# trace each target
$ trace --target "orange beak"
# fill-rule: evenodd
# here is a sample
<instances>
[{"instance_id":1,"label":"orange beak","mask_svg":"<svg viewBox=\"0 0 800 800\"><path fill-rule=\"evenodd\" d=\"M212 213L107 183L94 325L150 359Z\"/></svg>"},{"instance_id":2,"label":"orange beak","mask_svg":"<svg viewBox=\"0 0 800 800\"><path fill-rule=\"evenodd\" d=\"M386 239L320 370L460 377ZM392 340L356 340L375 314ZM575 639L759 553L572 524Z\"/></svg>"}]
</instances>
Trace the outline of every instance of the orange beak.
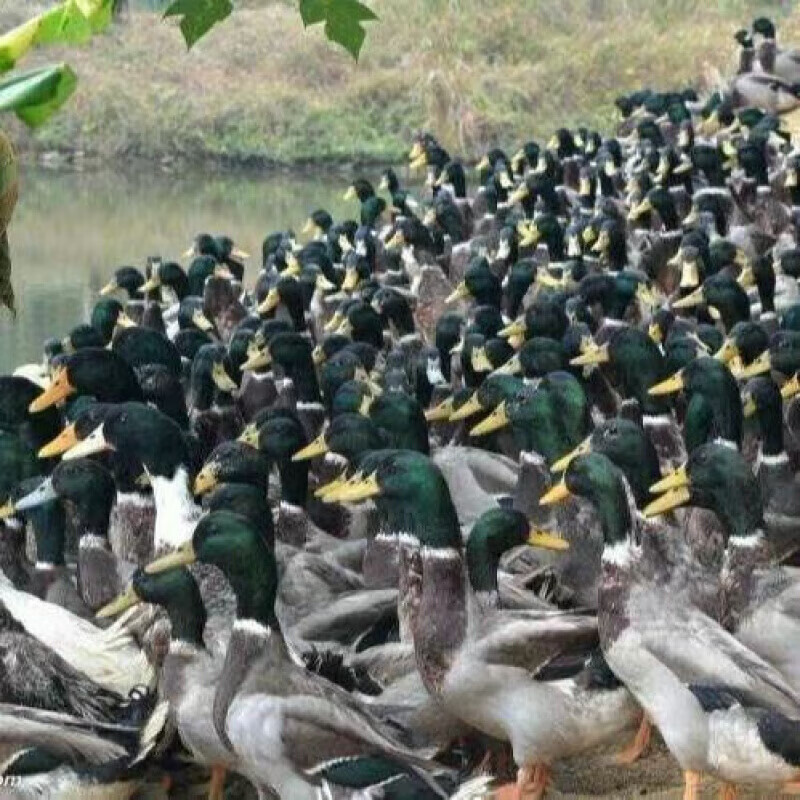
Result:
<instances>
[{"instance_id":1,"label":"orange beak","mask_svg":"<svg viewBox=\"0 0 800 800\"><path fill-rule=\"evenodd\" d=\"M75 424L71 424L62 430L60 434L41 448L38 454L39 458L49 458L61 455L76 445L79 441L76 433Z\"/></svg>"},{"instance_id":2,"label":"orange beak","mask_svg":"<svg viewBox=\"0 0 800 800\"><path fill-rule=\"evenodd\" d=\"M61 367L57 372L48 388L43 393L33 400L28 409L30 413L35 413L43 411L68 397L76 391L74 386L70 383L66 367Z\"/></svg>"}]
</instances>

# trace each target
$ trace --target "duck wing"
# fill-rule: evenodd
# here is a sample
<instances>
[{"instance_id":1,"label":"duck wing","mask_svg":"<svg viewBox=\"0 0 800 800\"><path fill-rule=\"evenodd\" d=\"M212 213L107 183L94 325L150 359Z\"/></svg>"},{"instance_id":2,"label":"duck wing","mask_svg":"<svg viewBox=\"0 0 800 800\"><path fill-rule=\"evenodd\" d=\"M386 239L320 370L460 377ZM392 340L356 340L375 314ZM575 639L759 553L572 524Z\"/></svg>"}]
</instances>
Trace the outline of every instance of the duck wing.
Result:
<instances>
[{"instance_id":1,"label":"duck wing","mask_svg":"<svg viewBox=\"0 0 800 800\"><path fill-rule=\"evenodd\" d=\"M527 615L523 613L499 615L489 629L478 639L469 644L472 656L487 664L499 664L518 667L534 674L546 668L552 671L558 663L581 661L598 647L599 642L597 619L590 615L558 612L540 615L536 612Z\"/></svg>"},{"instance_id":2,"label":"duck wing","mask_svg":"<svg viewBox=\"0 0 800 800\"><path fill-rule=\"evenodd\" d=\"M69 715L3 703L0 707L0 745L23 748L40 747L50 753L78 762L98 764L125 757L129 753L121 746L101 734L130 733L129 729L118 726L106 726L89 723Z\"/></svg>"},{"instance_id":3,"label":"duck wing","mask_svg":"<svg viewBox=\"0 0 800 800\"><path fill-rule=\"evenodd\" d=\"M75 670L105 689L127 698L132 689L151 686L155 674L144 654L129 634L116 625L104 630L62 608L15 589L5 576L0 572L0 604L15 622L31 636L60 657Z\"/></svg>"},{"instance_id":4,"label":"duck wing","mask_svg":"<svg viewBox=\"0 0 800 800\"><path fill-rule=\"evenodd\" d=\"M791 717L800 716L800 693L790 686L781 674L758 655L740 642L711 618L689 603L674 600L668 593L643 587L634 588L626 605L629 627L624 635L636 636L637 646L647 651L687 685L699 683L728 687L752 699L753 704L771 707Z\"/></svg>"},{"instance_id":5,"label":"duck wing","mask_svg":"<svg viewBox=\"0 0 800 800\"><path fill-rule=\"evenodd\" d=\"M299 621L291 631L291 636L307 641L328 641L349 644L387 614L396 613L397 605L397 589L377 589L354 592L336 599L324 607L313 612Z\"/></svg>"}]
</instances>

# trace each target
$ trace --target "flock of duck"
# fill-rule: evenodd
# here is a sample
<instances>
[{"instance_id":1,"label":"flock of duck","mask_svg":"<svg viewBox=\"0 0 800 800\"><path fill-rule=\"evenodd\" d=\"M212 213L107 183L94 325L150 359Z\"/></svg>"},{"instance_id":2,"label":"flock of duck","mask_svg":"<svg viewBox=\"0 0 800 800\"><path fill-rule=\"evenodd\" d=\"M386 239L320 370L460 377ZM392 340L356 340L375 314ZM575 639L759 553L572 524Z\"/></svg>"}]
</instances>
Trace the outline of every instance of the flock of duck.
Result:
<instances>
[{"instance_id":1,"label":"flock of duck","mask_svg":"<svg viewBox=\"0 0 800 800\"><path fill-rule=\"evenodd\" d=\"M466 169L429 133L415 137L409 163L428 177L415 198L388 169L378 191L363 177L347 188L358 218L336 221L323 208L313 212L299 240L289 229L267 235L253 289L244 289L244 255L227 236L198 235L184 264L150 257L145 268L121 267L103 289L88 321L44 345L44 360L0 379L0 795L24 798L188 797L192 786L216 800L238 781L261 798L542 798L559 760L603 751L628 764L646 752L654 727L684 774L684 800L698 798L703 777L717 780L727 800L744 784L772 794L800 790L800 497L800 158L768 98L755 105L747 89L791 94L800 74L800 54L780 49L768 19L737 35L744 67L725 89L700 102L693 91L636 93L616 101L624 118L615 137L561 128L545 147L531 140L512 156L493 149L476 165L477 190L468 198Z\"/></svg>"}]
</instances>

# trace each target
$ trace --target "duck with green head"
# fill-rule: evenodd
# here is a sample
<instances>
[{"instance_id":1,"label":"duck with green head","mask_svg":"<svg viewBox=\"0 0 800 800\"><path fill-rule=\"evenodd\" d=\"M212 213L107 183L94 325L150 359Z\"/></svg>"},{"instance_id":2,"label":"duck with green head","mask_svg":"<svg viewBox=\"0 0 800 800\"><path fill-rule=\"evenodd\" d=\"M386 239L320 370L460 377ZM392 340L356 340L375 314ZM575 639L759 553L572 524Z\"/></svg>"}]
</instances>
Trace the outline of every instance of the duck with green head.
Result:
<instances>
[{"instance_id":1,"label":"duck with green head","mask_svg":"<svg viewBox=\"0 0 800 800\"><path fill-rule=\"evenodd\" d=\"M759 441L755 470L760 486L765 511L766 533L776 555L780 557L797 549L800 529L800 505L798 501L798 482L794 467L786 450L783 414L783 400L797 390L797 381L790 381L781 391L769 375L762 375L748 381L742 392L743 411L745 418L754 418L758 429Z\"/></svg>"},{"instance_id":2,"label":"duck with green head","mask_svg":"<svg viewBox=\"0 0 800 800\"><path fill-rule=\"evenodd\" d=\"M187 568L180 567L152 575L141 569L134 573L126 590L97 612L100 619L118 615L142 603L149 603L164 609L170 622L170 643L161 667L160 689L163 697L169 704L171 720L194 761L212 769L208 800L222 800L226 771L236 769L236 758L215 729L213 718L214 699L218 680L223 667L228 636L216 639L207 623L207 614L197 582ZM245 519L229 512L221 511L212 514L200 523L198 530L216 524L234 530L246 523Z\"/></svg>"},{"instance_id":3,"label":"duck with green head","mask_svg":"<svg viewBox=\"0 0 800 800\"><path fill-rule=\"evenodd\" d=\"M500 569L501 558L511 549L520 548L535 542L543 542L551 544L555 550L562 548L566 549L567 543L563 540L540 531L532 531L530 522L521 511L507 508L494 508L486 511L477 519L470 531L465 547L465 558L469 583L475 600L480 608L487 611L500 608L517 609L534 609L542 611L552 611L552 606L544 600L515 582L513 576Z\"/></svg>"},{"instance_id":4,"label":"duck with green head","mask_svg":"<svg viewBox=\"0 0 800 800\"><path fill-rule=\"evenodd\" d=\"M111 551L108 537L110 513L117 494L113 475L101 465L86 458L61 462L49 477L44 478L24 496L15 502L16 511L26 512L56 504L70 507L75 531L78 537L77 578L80 596L88 608L94 612L116 595L131 575L134 566L117 558Z\"/></svg>"},{"instance_id":5,"label":"duck with green head","mask_svg":"<svg viewBox=\"0 0 800 800\"><path fill-rule=\"evenodd\" d=\"M671 303L673 309L689 309L704 305L708 307L712 316L720 319L726 331L730 331L738 322L750 320L750 303L746 292L737 281L727 273L721 272L707 278L700 287L684 297Z\"/></svg>"},{"instance_id":6,"label":"duck with green head","mask_svg":"<svg viewBox=\"0 0 800 800\"><path fill-rule=\"evenodd\" d=\"M238 758L238 768L258 785L276 790L283 796L313 800L330 784L363 788L373 782L382 782L407 771L411 781L418 781L418 797L446 797L422 770L430 766L392 741L377 722L351 697L297 665L284 638L274 607L278 588L278 574L274 556L258 533L246 524L232 525L218 514L208 517L185 548L175 555L151 564L147 571L153 575L196 560L220 568L230 582L237 599L237 615L213 705L214 725L221 739ZM260 730L275 730L275 741L254 736L255 725ZM275 723L268 722L276 713L280 716Z\"/></svg>"},{"instance_id":7,"label":"duck with green head","mask_svg":"<svg viewBox=\"0 0 800 800\"><path fill-rule=\"evenodd\" d=\"M664 356L647 333L637 328L625 327L613 332L607 343L599 344L592 339L582 345L582 353L569 362L574 366L608 365L623 398L634 398L641 408L644 424L657 450L660 462L674 465L683 461L684 453L680 428L671 415L668 402L663 398L649 394L649 388L666 377Z\"/></svg>"},{"instance_id":8,"label":"duck with green head","mask_svg":"<svg viewBox=\"0 0 800 800\"><path fill-rule=\"evenodd\" d=\"M517 796L542 796L553 761L597 744L614 741L639 721L639 712L624 689L581 688L578 678L569 678L571 690L563 694L541 669L545 663L554 668L553 656L590 652L596 643L593 619L579 615L512 618L507 622L501 612L478 613L470 603L471 592L465 588L462 542L457 517L443 476L425 456L401 451L387 454L377 462L375 471L342 489L343 497L351 501L373 497L382 516L384 531L409 545L410 557L401 561L401 585L413 609L411 622L418 667L426 688L448 711L487 734L510 742L518 767ZM529 529L529 542L541 543ZM415 576L411 581L402 578L407 571ZM496 652L502 640L506 655ZM527 709L523 716L514 712L520 707Z\"/></svg>"},{"instance_id":9,"label":"duck with green head","mask_svg":"<svg viewBox=\"0 0 800 800\"><path fill-rule=\"evenodd\" d=\"M600 642L610 667L641 704L649 720L655 724L684 773L685 799L698 800L700 775L709 773L727 782L779 783L791 779L787 764L778 764L767 755L787 752L768 732L770 725L762 722L764 715L788 723L785 715L796 716L797 696L778 672L697 608L683 592L676 592L656 548L644 544L655 537L674 535L659 529L648 530L636 513L622 474L605 456L594 453L575 457L564 474L567 490L591 501L601 518L605 542L598 622ZM646 513L657 513L672 506L664 503L661 509L654 506ZM739 752L745 741L752 743Z\"/></svg>"},{"instance_id":10,"label":"duck with green head","mask_svg":"<svg viewBox=\"0 0 800 800\"><path fill-rule=\"evenodd\" d=\"M139 400L143 396L133 368L118 354L104 348L86 348L65 358L55 370L50 383L47 388L31 401L28 407L29 411L34 414L45 411L61 401L76 395L89 395L101 402L116 403Z\"/></svg>"},{"instance_id":11,"label":"duck with green head","mask_svg":"<svg viewBox=\"0 0 800 800\"><path fill-rule=\"evenodd\" d=\"M139 462L148 473L156 508L154 538L155 551L177 547L189 538L200 515L200 509L195 505L189 485L192 463L188 441L180 427L171 419L160 411L139 403L125 403L106 409L99 423L80 441L63 454L67 460L110 451L124 452Z\"/></svg>"},{"instance_id":12,"label":"duck with green head","mask_svg":"<svg viewBox=\"0 0 800 800\"><path fill-rule=\"evenodd\" d=\"M447 298L448 304L463 299L473 300L477 305L491 305L499 309L502 301L502 287L500 279L492 272L488 260L484 257L480 257L473 260L468 266L462 281Z\"/></svg>"}]
</instances>

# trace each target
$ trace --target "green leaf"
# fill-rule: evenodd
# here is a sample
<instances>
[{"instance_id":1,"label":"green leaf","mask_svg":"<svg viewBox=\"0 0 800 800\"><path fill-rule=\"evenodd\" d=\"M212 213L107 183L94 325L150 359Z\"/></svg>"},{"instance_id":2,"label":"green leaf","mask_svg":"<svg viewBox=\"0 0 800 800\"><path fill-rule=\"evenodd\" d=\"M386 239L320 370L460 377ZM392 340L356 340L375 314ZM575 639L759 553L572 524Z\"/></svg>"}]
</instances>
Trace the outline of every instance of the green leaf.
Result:
<instances>
[{"instance_id":1,"label":"green leaf","mask_svg":"<svg viewBox=\"0 0 800 800\"><path fill-rule=\"evenodd\" d=\"M190 48L216 24L229 16L233 9L230 0L174 0L165 11L164 17L181 16L180 27L188 48Z\"/></svg>"},{"instance_id":2,"label":"green leaf","mask_svg":"<svg viewBox=\"0 0 800 800\"><path fill-rule=\"evenodd\" d=\"M373 11L358 0L299 0L300 13L305 27L324 22L324 31L328 39L344 47L357 61L365 39L366 31L361 23L378 19Z\"/></svg>"},{"instance_id":3,"label":"green leaf","mask_svg":"<svg viewBox=\"0 0 800 800\"><path fill-rule=\"evenodd\" d=\"M36 127L44 123L69 97L74 91L77 84L77 77L69 66L62 64L55 66L49 66L18 73L0 81L0 112L13 110L23 122L32 127Z\"/></svg>"},{"instance_id":4,"label":"green leaf","mask_svg":"<svg viewBox=\"0 0 800 800\"><path fill-rule=\"evenodd\" d=\"M94 34L105 28L111 20L113 0L62 0L64 1L0 36L0 72L9 71L33 46L51 44L83 44Z\"/></svg>"}]
</instances>

